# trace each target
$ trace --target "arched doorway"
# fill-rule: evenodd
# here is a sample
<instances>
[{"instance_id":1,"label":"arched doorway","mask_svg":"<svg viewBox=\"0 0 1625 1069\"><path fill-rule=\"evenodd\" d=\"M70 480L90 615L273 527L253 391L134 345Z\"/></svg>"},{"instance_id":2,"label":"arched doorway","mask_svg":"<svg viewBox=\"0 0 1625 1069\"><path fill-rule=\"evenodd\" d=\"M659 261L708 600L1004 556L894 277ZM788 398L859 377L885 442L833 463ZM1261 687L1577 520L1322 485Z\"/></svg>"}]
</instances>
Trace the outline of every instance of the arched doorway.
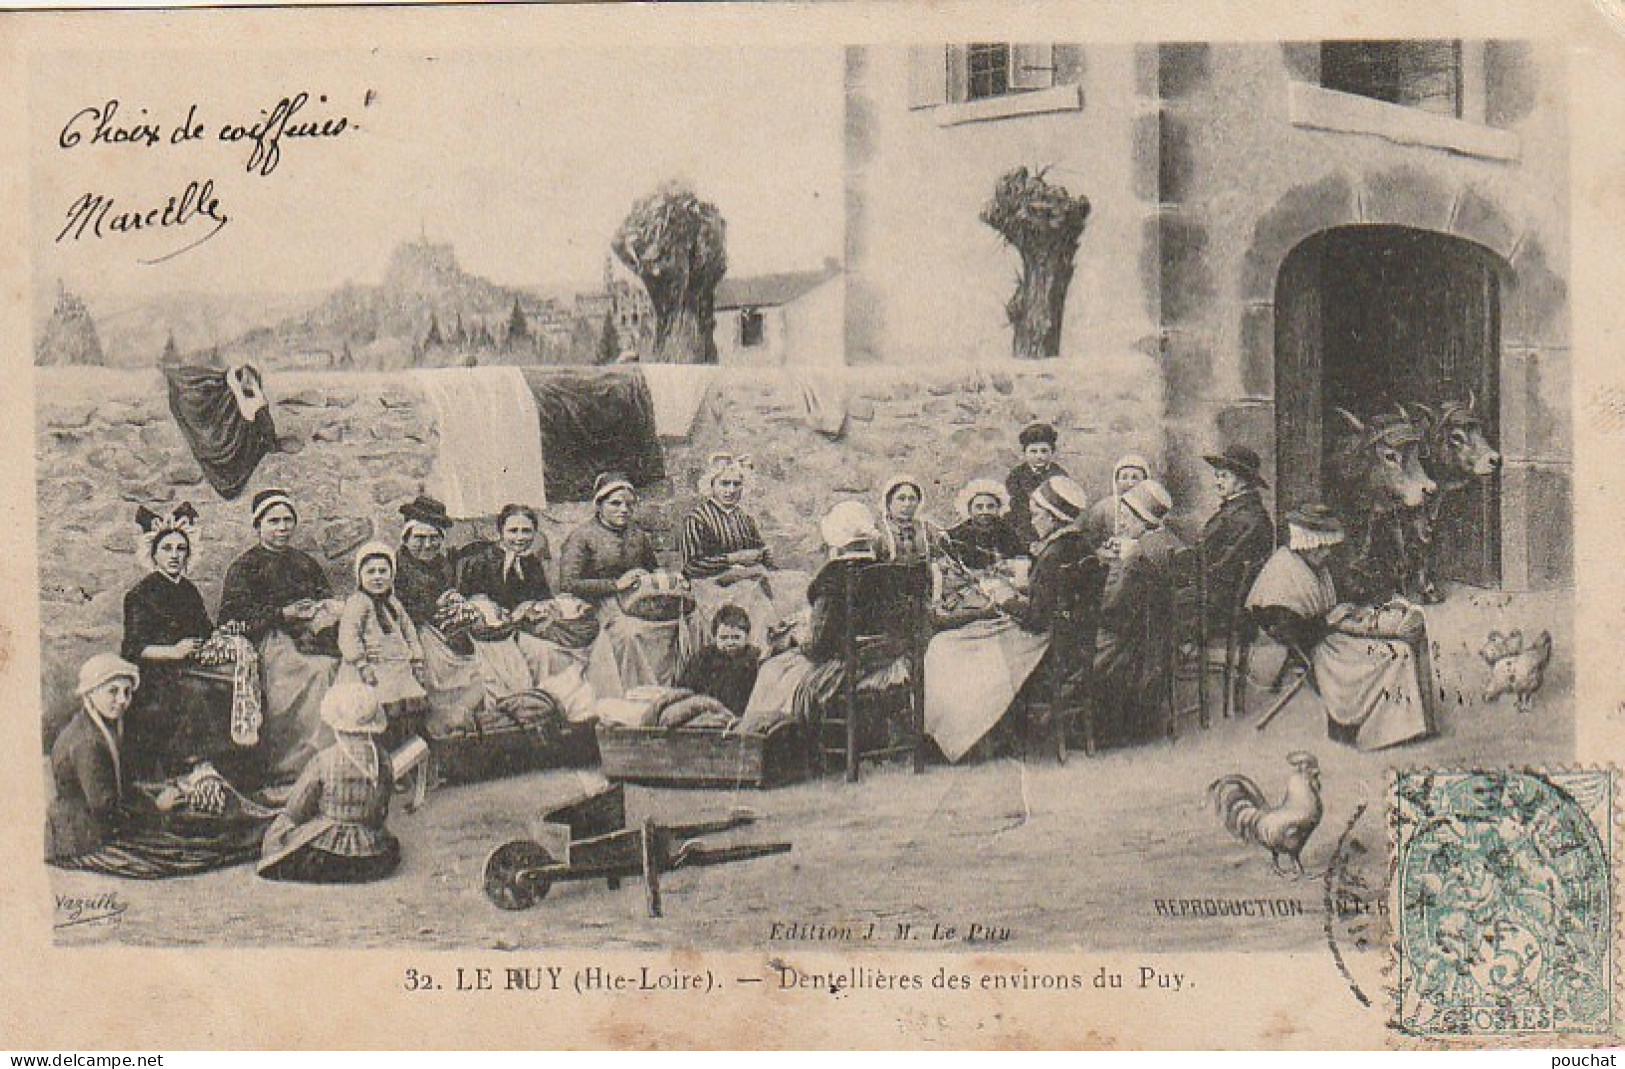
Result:
<instances>
[{"instance_id":1,"label":"arched doorway","mask_svg":"<svg viewBox=\"0 0 1625 1069\"><path fill-rule=\"evenodd\" d=\"M1275 363L1278 505L1283 511L1307 500L1327 498L1323 460L1342 426L1335 410L1340 407L1364 417L1413 401L1431 405L1474 398L1488 440L1499 442L1500 298L1502 264L1492 253L1470 242L1435 232L1395 226L1347 226L1323 231L1301 242L1286 257L1276 278ZM1498 587L1501 583L1499 481L1496 476L1448 498L1436 534L1435 572L1439 577L1482 587Z\"/></svg>"}]
</instances>

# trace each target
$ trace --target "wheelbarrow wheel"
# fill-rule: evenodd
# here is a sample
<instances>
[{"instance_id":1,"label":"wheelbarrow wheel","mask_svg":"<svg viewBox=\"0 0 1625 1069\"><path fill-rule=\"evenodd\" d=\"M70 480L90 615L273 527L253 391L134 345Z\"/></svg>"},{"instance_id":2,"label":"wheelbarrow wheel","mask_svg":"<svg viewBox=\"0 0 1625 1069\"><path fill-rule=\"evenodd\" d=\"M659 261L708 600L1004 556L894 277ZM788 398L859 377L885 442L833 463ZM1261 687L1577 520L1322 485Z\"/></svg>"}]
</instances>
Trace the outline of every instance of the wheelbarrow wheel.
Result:
<instances>
[{"instance_id":1,"label":"wheelbarrow wheel","mask_svg":"<svg viewBox=\"0 0 1625 1069\"><path fill-rule=\"evenodd\" d=\"M486 897L503 910L516 911L528 909L545 897L550 887L550 881L535 870L554 863L554 859L543 846L532 841L515 840L498 847L488 856L483 869L483 887Z\"/></svg>"}]
</instances>

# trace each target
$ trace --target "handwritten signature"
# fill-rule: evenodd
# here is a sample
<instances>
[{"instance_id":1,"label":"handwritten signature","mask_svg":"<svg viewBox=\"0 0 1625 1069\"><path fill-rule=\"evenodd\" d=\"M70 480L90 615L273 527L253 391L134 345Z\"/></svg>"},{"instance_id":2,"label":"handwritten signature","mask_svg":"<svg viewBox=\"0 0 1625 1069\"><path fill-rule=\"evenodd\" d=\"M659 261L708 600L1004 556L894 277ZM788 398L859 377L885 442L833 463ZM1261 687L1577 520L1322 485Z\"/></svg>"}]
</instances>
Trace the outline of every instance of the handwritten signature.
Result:
<instances>
[{"instance_id":1,"label":"handwritten signature","mask_svg":"<svg viewBox=\"0 0 1625 1069\"><path fill-rule=\"evenodd\" d=\"M55 930L98 924L117 924L128 910L130 904L119 897L115 891L88 897L56 894L55 906L58 917L53 926Z\"/></svg>"},{"instance_id":2,"label":"handwritten signature","mask_svg":"<svg viewBox=\"0 0 1625 1069\"><path fill-rule=\"evenodd\" d=\"M191 180L178 195L171 195L163 204L124 209L113 196L88 191L73 202L66 214L66 222L55 238L56 243L129 235L151 230L176 229L212 222L213 226L197 238L160 256L139 261L148 265L161 263L197 247L220 233L230 220L214 190L213 179Z\"/></svg>"}]
</instances>

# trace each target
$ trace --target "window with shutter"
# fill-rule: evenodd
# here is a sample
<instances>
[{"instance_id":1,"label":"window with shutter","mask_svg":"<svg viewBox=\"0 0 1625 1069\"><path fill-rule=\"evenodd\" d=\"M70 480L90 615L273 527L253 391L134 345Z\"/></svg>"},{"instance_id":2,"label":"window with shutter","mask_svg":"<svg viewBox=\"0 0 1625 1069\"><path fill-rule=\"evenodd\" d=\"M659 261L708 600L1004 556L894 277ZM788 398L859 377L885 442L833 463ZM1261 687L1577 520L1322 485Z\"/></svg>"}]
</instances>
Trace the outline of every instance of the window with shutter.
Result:
<instances>
[{"instance_id":1,"label":"window with shutter","mask_svg":"<svg viewBox=\"0 0 1625 1069\"><path fill-rule=\"evenodd\" d=\"M948 79L949 73L948 46L910 46L909 51L908 69L909 83L909 108L919 108L936 106L949 102Z\"/></svg>"},{"instance_id":2,"label":"window with shutter","mask_svg":"<svg viewBox=\"0 0 1625 1069\"><path fill-rule=\"evenodd\" d=\"M1010 88L1017 90L1033 90L1049 88L1055 84L1055 69L1054 46L1050 44L1011 45Z\"/></svg>"}]
</instances>

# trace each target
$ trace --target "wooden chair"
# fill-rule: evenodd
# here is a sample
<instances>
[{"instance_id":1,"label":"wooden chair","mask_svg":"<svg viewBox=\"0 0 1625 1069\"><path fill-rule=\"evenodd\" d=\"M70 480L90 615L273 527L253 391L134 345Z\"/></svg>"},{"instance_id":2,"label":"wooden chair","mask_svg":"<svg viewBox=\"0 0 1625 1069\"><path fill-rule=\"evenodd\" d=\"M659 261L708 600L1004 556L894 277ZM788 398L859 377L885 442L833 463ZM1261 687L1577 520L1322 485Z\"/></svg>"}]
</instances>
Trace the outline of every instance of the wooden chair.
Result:
<instances>
[{"instance_id":1,"label":"wooden chair","mask_svg":"<svg viewBox=\"0 0 1625 1069\"><path fill-rule=\"evenodd\" d=\"M1229 604L1223 607L1225 624L1224 628L1223 697L1222 714L1224 718L1243 715L1252 644L1259 628L1246 607L1246 599L1267 558L1244 561L1238 571L1242 580L1230 593Z\"/></svg>"},{"instance_id":2,"label":"wooden chair","mask_svg":"<svg viewBox=\"0 0 1625 1069\"><path fill-rule=\"evenodd\" d=\"M1318 694L1318 682L1315 678L1311 654L1288 635L1280 633L1266 621L1261 622L1253 612L1245 611L1247 632L1238 657L1234 716L1246 717L1246 688L1250 679L1251 649L1260 636L1266 637L1283 648L1283 660L1269 688L1276 698L1254 726L1263 731L1305 684ZM1288 686L1287 679L1295 670L1299 676Z\"/></svg>"},{"instance_id":3,"label":"wooden chair","mask_svg":"<svg viewBox=\"0 0 1625 1069\"><path fill-rule=\"evenodd\" d=\"M1171 561L1171 584L1164 604L1152 607L1145 615L1148 647L1153 638L1152 631L1165 621L1161 635L1161 659L1166 668L1161 706L1163 714L1163 733L1171 740L1177 738L1179 719L1195 714L1202 729L1210 727L1208 680L1212 670L1209 655L1207 571L1202 546L1180 550ZM1195 703L1184 707L1179 705L1179 686L1182 682L1195 684Z\"/></svg>"},{"instance_id":4,"label":"wooden chair","mask_svg":"<svg viewBox=\"0 0 1625 1069\"><path fill-rule=\"evenodd\" d=\"M818 757L823 768L833 756L842 760L847 782L857 782L863 759L881 760L911 754L915 773L924 769L924 651L930 635L930 571L923 565L877 562L849 568L844 575L845 627L842 637L843 679L839 715L826 715L817 733ZM867 642L878 640L900 643L906 652L909 675L906 717L906 738L899 742L891 741L892 712L885 697L859 694L860 648ZM889 737L884 745L864 748L860 730L866 717L880 717Z\"/></svg>"},{"instance_id":5,"label":"wooden chair","mask_svg":"<svg viewBox=\"0 0 1625 1069\"><path fill-rule=\"evenodd\" d=\"M1081 734L1085 756L1093 756L1097 751L1095 699L1087 677L1092 670L1093 636L1097 621L1104 566L1097 558L1089 557L1061 567L1057 576L1063 592L1058 613L1059 619L1052 624L1052 644L1056 634L1088 634L1092 641L1074 650L1049 652L1038 670L1047 673L1036 693L1029 696L1026 708L1030 723L1047 729L1043 741L1062 765L1066 763L1071 732L1075 724ZM1082 664L1074 675L1068 676L1054 670L1052 657L1070 655L1082 659Z\"/></svg>"}]
</instances>

